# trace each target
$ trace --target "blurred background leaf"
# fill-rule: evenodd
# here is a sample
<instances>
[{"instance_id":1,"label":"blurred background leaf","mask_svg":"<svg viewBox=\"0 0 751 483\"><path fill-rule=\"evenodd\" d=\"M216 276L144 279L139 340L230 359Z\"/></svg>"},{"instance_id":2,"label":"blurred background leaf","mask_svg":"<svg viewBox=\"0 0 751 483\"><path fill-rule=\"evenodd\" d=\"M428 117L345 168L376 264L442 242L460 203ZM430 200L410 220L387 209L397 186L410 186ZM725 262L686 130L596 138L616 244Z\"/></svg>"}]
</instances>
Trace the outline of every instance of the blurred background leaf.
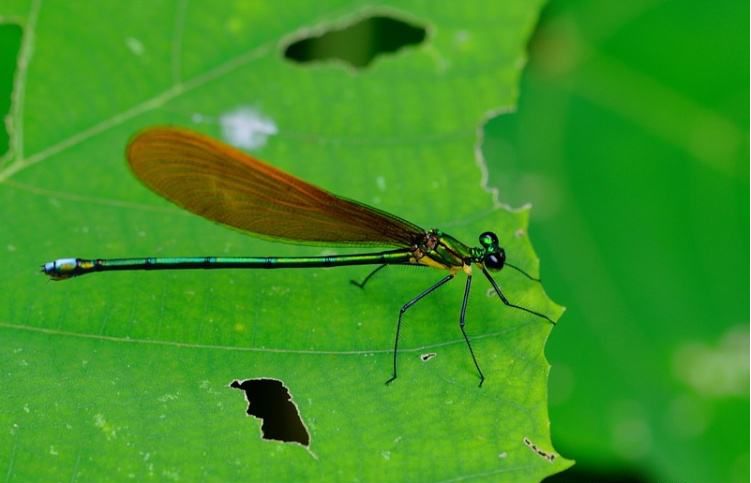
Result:
<instances>
[{"instance_id":1,"label":"blurred background leaf","mask_svg":"<svg viewBox=\"0 0 751 483\"><path fill-rule=\"evenodd\" d=\"M387 388L394 324L400 305L437 280L437 271L387 269L362 292L348 283L367 274L360 266L330 270L243 272L122 273L94 276L53 284L38 273L38 264L61 256L314 255L333 253L325 248L287 246L251 238L183 212L146 190L130 175L122 158L126 139L140 128L161 123L188 125L250 149L273 164L335 192L402 215L425 227L437 226L472 244L485 229L498 230L513 261L536 273L539 265L526 235L529 211L504 211L485 189L484 161L475 155L479 126L491 111L513 109L526 46L540 8L534 1L429 4L416 0L377 10L425 30L417 43L379 58L361 57L362 73L338 60L301 65L283 57L288 44L354 23L368 12L359 2L298 3L279 8L270 2L154 2L48 3L19 0L3 3L2 19L24 27L11 112L10 148L0 167L1 247L6 275L0 281L0 350L5 388L0 398L0 464L7 481L155 481L332 480L443 481L448 480L537 481L570 465L562 456L550 462L524 445L525 440L552 455L547 412L547 364L542 350L552 327L524 313L505 309L479 279L469 306L469 331L488 379L482 390L457 326L463 283L452 283L409 312L401 341L400 378ZM263 441L240 393L227 387L232 380L265 376L284 380L312 434L310 453L298 446ZM512 301L558 317L561 311L537 285L514 272L501 274L500 280ZM424 363L419 356L427 350L438 355Z\"/></svg>"},{"instance_id":2,"label":"blurred background leaf","mask_svg":"<svg viewBox=\"0 0 751 483\"><path fill-rule=\"evenodd\" d=\"M487 125L484 150L490 169L490 184L498 188L501 199L515 206L533 202L530 233L542 260L542 277L550 294L568 306L565 322L554 331L546 352L552 363L550 395L554 443L578 464L549 481L637 481L746 482L749 477L748 321L749 299L749 98L748 3L642 0L630 2L552 1L547 5L530 46L530 61L522 80L519 107L515 113L498 117Z\"/></svg>"}]
</instances>

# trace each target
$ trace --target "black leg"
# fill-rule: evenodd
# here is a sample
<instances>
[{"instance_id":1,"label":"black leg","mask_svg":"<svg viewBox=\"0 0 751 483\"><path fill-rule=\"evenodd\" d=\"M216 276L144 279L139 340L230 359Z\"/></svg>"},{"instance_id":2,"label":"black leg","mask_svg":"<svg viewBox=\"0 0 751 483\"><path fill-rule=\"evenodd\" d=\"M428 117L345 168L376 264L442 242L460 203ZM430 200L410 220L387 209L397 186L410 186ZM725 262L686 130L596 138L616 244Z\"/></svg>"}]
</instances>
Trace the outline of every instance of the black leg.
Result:
<instances>
[{"instance_id":1,"label":"black leg","mask_svg":"<svg viewBox=\"0 0 751 483\"><path fill-rule=\"evenodd\" d=\"M350 283L360 288L360 289L364 289L365 285L371 277L388 265L384 264L377 267L373 270L364 278L362 282L358 282L355 280L350 280Z\"/></svg>"},{"instance_id":2,"label":"black leg","mask_svg":"<svg viewBox=\"0 0 751 483\"><path fill-rule=\"evenodd\" d=\"M465 340L473 361L480 377L480 382L478 387L481 387L485 379L477 361L469 340L465 330L465 317L471 285L472 276L468 275L465 287L465 291L461 308L459 324L460 328Z\"/></svg>"},{"instance_id":3,"label":"black leg","mask_svg":"<svg viewBox=\"0 0 751 483\"><path fill-rule=\"evenodd\" d=\"M385 382L389 384L397 378L397 354L400 329L403 315L409 308L441 286L454 278L454 274L449 274L440 280L435 284L402 306L399 313L395 339L393 355L393 374L391 378Z\"/></svg>"},{"instance_id":4,"label":"black leg","mask_svg":"<svg viewBox=\"0 0 751 483\"><path fill-rule=\"evenodd\" d=\"M541 282L541 279L532 276L525 271L518 267L507 262L505 262L505 266L513 269L519 272L532 281Z\"/></svg>"},{"instance_id":5,"label":"black leg","mask_svg":"<svg viewBox=\"0 0 751 483\"><path fill-rule=\"evenodd\" d=\"M493 287L501 300L505 305L514 308L521 310L539 317L544 319L550 322L551 324L556 325L556 322L555 322L547 316L543 314L512 303L505 297L501 291L500 287L487 270L483 267L483 273L490 282Z\"/></svg>"}]
</instances>

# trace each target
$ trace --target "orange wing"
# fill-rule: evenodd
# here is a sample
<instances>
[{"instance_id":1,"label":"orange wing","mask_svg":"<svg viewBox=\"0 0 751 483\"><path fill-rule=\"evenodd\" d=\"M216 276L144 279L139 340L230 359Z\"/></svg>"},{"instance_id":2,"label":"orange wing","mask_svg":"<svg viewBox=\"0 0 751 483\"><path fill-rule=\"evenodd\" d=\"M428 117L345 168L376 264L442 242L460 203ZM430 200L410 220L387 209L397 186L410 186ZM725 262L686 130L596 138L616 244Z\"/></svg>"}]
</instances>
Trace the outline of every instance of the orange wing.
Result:
<instances>
[{"instance_id":1,"label":"orange wing","mask_svg":"<svg viewBox=\"0 0 751 483\"><path fill-rule=\"evenodd\" d=\"M133 173L147 186L160 195L187 210L211 220L255 234L292 241L337 245L342 244L392 246L408 247L426 231L412 223L372 207L336 196L256 159L241 151L207 136L184 129L169 127L154 127L137 134L128 145L126 155Z\"/></svg>"}]
</instances>

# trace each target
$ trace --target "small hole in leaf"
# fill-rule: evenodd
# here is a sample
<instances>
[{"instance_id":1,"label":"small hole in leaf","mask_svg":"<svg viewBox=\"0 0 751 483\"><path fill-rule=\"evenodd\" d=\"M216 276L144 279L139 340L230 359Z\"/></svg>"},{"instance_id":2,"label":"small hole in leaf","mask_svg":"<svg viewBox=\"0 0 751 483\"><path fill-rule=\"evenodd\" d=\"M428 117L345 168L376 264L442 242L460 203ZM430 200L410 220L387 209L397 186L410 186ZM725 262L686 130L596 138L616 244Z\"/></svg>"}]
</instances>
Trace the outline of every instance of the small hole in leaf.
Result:
<instances>
[{"instance_id":1,"label":"small hole in leaf","mask_svg":"<svg viewBox=\"0 0 751 483\"><path fill-rule=\"evenodd\" d=\"M17 61L21 43L22 30L20 26L15 24L0 24L0 156L3 156L8 151L9 145L9 134L6 123L2 122L10 112L13 84L14 77L16 73Z\"/></svg>"},{"instance_id":2,"label":"small hole in leaf","mask_svg":"<svg viewBox=\"0 0 751 483\"><path fill-rule=\"evenodd\" d=\"M260 378L241 381L234 380L229 386L244 391L248 403L247 414L262 420L261 430L264 439L301 444L307 447L310 442L310 436L301 418L297 407L293 401L288 389L279 380L273 379Z\"/></svg>"},{"instance_id":3,"label":"small hole in leaf","mask_svg":"<svg viewBox=\"0 0 751 483\"><path fill-rule=\"evenodd\" d=\"M554 453L546 451L539 447L528 438L524 436L523 440L524 444L534 453L545 460L551 463L556 459L557 455Z\"/></svg>"},{"instance_id":4,"label":"small hole in leaf","mask_svg":"<svg viewBox=\"0 0 751 483\"><path fill-rule=\"evenodd\" d=\"M361 19L343 28L330 29L321 34L300 39L289 45L284 52L285 57L299 63L305 63L330 60L334 59L346 62L356 68L364 68L380 55L396 52L406 47L420 44L425 40L427 33L424 27L412 24L391 16L373 15Z\"/></svg>"}]
</instances>

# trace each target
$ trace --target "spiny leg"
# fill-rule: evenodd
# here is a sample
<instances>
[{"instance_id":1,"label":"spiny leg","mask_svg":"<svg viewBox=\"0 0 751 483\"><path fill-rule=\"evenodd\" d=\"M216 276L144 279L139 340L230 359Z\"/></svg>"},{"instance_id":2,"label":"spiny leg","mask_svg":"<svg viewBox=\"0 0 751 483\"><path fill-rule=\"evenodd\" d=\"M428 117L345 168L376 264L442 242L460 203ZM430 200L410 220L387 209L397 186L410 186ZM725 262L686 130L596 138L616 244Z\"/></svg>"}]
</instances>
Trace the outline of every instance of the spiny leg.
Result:
<instances>
[{"instance_id":1,"label":"spiny leg","mask_svg":"<svg viewBox=\"0 0 751 483\"><path fill-rule=\"evenodd\" d=\"M387 266L387 264L382 264L370 272L362 281L363 282L358 282L355 280L350 280L350 283L360 288L360 289L364 289L365 285L371 277L375 275L379 271Z\"/></svg>"},{"instance_id":2,"label":"spiny leg","mask_svg":"<svg viewBox=\"0 0 751 483\"><path fill-rule=\"evenodd\" d=\"M465 330L465 317L471 285L472 275L468 275L467 278L463 300L461 308L459 324L460 328L465 340L473 361L480 377L480 382L478 387L481 387L485 378L480 368L474 353L467 334Z\"/></svg>"},{"instance_id":3,"label":"spiny leg","mask_svg":"<svg viewBox=\"0 0 751 483\"><path fill-rule=\"evenodd\" d=\"M397 378L397 353L400 330L403 314L416 303L431 293L438 288L454 278L454 274L449 274L408 302L402 306L399 313L393 353L393 373L391 378L385 382L389 384Z\"/></svg>"},{"instance_id":4,"label":"spiny leg","mask_svg":"<svg viewBox=\"0 0 751 483\"><path fill-rule=\"evenodd\" d=\"M544 319L550 322L551 324L556 325L556 322L555 322L547 316L543 314L526 308L512 303L504 296L498 284L492 277L484 267L483 269L483 273L490 282L499 297L503 303L507 306L521 310L539 317Z\"/></svg>"}]
</instances>

